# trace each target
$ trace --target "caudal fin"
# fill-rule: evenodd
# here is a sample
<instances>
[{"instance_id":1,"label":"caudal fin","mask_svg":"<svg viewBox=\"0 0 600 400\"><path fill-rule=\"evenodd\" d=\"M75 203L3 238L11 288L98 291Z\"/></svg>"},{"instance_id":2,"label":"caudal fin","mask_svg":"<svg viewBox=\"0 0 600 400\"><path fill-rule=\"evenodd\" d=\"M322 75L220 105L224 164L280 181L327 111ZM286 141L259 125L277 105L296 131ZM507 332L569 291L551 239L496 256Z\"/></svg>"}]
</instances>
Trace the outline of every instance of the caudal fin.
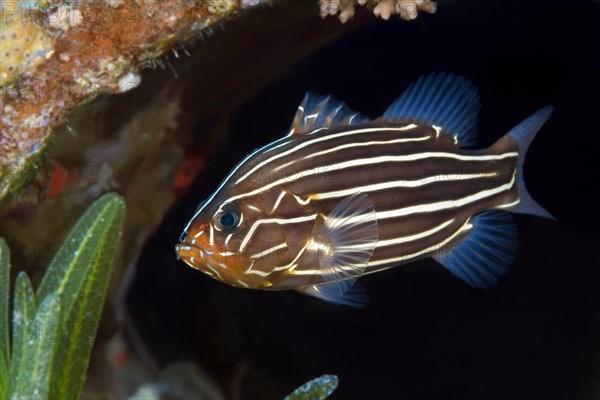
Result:
<instances>
[{"instance_id":1,"label":"caudal fin","mask_svg":"<svg viewBox=\"0 0 600 400\"><path fill-rule=\"evenodd\" d=\"M506 136L510 137L518 144L519 152L517 163L516 180L520 203L510 210L513 212L535 215L551 219L556 219L552 215L534 200L527 191L523 177L523 165L528 148L535 137L538 131L550 117L553 111L553 106L546 106L514 127Z\"/></svg>"}]
</instances>

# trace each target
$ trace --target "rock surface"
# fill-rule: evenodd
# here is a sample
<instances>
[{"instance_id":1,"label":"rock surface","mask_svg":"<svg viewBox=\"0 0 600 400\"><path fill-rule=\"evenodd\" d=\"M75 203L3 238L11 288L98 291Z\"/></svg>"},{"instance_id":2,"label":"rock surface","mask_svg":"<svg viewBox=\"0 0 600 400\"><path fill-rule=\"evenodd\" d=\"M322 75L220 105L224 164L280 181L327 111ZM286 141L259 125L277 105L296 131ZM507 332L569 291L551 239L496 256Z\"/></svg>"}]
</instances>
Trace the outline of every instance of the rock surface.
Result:
<instances>
[{"instance_id":1,"label":"rock surface","mask_svg":"<svg viewBox=\"0 0 600 400\"><path fill-rule=\"evenodd\" d=\"M0 166L0 204L10 195L14 195L31 180L31 173L39 162L53 130L66 121L67 113L82 103L90 101L101 93L121 93L132 89L140 83L139 70L156 64L158 58L176 47L207 33L212 26L233 18L248 8L271 1L217 0L171 0L166 7L164 2L110 0L102 1L65 3L52 1L48 2L7 1L2 3L2 62L0 67L2 124L0 135Z\"/></svg>"}]
</instances>

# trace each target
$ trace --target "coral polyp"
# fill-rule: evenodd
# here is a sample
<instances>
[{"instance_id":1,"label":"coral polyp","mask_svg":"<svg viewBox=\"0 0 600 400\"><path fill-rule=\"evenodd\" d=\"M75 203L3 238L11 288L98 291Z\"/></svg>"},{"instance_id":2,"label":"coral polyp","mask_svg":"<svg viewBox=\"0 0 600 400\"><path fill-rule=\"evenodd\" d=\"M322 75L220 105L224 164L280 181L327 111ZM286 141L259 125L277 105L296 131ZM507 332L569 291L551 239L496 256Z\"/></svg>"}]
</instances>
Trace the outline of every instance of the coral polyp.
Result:
<instances>
[{"instance_id":1,"label":"coral polyp","mask_svg":"<svg viewBox=\"0 0 600 400\"><path fill-rule=\"evenodd\" d=\"M429 0L320 0L321 16L324 17L331 15L338 15L339 20L344 23L353 17L355 13L355 3L359 5L364 6L372 10L373 14L378 17L387 20L393 15L397 15L404 20L413 20L417 18L419 10L429 13L435 13L437 9L436 3Z\"/></svg>"}]
</instances>

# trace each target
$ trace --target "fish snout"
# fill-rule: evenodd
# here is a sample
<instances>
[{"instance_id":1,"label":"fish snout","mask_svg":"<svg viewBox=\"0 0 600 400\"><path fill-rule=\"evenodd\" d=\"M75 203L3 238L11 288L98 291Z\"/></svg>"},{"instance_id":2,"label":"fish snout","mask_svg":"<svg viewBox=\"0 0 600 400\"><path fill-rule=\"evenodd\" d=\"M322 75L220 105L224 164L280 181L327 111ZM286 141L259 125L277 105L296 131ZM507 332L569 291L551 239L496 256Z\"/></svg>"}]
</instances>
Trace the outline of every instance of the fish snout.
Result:
<instances>
[{"instance_id":1,"label":"fish snout","mask_svg":"<svg viewBox=\"0 0 600 400\"><path fill-rule=\"evenodd\" d=\"M204 261L206 256L204 251L199 248L186 243L177 243L175 249L177 259L184 261L186 264L195 269L200 270L205 261Z\"/></svg>"}]
</instances>

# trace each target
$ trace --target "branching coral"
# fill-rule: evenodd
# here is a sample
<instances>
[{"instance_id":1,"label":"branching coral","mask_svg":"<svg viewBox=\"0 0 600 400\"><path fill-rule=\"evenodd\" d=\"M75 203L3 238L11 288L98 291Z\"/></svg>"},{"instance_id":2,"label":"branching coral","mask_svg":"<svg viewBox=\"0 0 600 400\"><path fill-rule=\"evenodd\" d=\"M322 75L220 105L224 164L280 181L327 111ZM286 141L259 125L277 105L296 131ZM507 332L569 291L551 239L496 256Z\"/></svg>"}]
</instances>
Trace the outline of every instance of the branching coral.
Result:
<instances>
[{"instance_id":1,"label":"branching coral","mask_svg":"<svg viewBox=\"0 0 600 400\"><path fill-rule=\"evenodd\" d=\"M338 18L344 23L354 16L355 10L354 4L356 3L362 6L366 6L371 9L376 16L386 20L390 18L391 15L396 14L405 20L412 20L417 18L419 10L434 14L437 8L436 3L430 0L320 0L321 14L323 18L330 15L335 15L339 14Z\"/></svg>"}]
</instances>

